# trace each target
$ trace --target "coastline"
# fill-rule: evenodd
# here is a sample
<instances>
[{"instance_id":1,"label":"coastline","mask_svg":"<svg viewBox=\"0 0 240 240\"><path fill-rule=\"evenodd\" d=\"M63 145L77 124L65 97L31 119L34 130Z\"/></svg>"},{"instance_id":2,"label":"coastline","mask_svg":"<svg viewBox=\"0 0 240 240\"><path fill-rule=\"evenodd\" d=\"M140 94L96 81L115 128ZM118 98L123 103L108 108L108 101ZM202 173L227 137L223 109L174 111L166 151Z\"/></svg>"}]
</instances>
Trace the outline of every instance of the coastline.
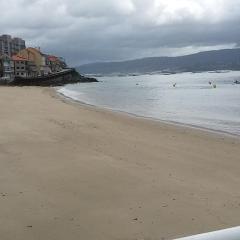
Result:
<instances>
[{"instance_id":1,"label":"coastline","mask_svg":"<svg viewBox=\"0 0 240 240\"><path fill-rule=\"evenodd\" d=\"M237 138L195 129L168 124L86 105L59 96L54 89L35 87L0 87L0 107L1 111L0 128L0 185L0 212L0 232L4 240L17 239L21 240L40 239L97 239L101 240L116 239L170 239L239 225L240 206L239 173L240 142Z\"/></svg>"},{"instance_id":2,"label":"coastline","mask_svg":"<svg viewBox=\"0 0 240 240\"><path fill-rule=\"evenodd\" d=\"M116 113L139 119L139 118L145 120L157 122L161 124L165 124L167 125L174 126L182 128L187 128L199 131L208 133L210 134L233 138L240 139L240 135L238 134L230 133L230 132L213 129L197 125L167 120L151 117L140 115L133 113L116 109L100 106L99 106L92 104L76 99L70 97L60 92L59 92L57 88L55 88L55 93L57 97L63 98L67 100L72 103L80 104L81 105L90 107L94 109Z\"/></svg>"},{"instance_id":3,"label":"coastline","mask_svg":"<svg viewBox=\"0 0 240 240\"><path fill-rule=\"evenodd\" d=\"M37 86L46 87L63 86L67 84L71 84L83 82L89 82L87 83L94 82L98 82L97 79L81 75L73 68L68 68L57 72L46 75L33 77L25 77L15 76L12 80L6 81L0 81L0 86Z\"/></svg>"}]
</instances>

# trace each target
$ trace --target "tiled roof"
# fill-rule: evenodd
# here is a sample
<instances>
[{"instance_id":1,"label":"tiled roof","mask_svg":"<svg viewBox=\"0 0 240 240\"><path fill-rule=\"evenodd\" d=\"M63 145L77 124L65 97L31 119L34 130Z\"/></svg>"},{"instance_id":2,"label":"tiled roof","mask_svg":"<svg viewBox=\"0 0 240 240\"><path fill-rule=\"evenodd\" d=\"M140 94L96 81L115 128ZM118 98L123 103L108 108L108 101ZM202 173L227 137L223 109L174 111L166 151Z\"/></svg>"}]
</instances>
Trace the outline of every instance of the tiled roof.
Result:
<instances>
[{"instance_id":1,"label":"tiled roof","mask_svg":"<svg viewBox=\"0 0 240 240\"><path fill-rule=\"evenodd\" d=\"M24 57L16 55L14 55L13 57L12 55L12 60L15 61L28 61L28 59Z\"/></svg>"},{"instance_id":2,"label":"tiled roof","mask_svg":"<svg viewBox=\"0 0 240 240\"><path fill-rule=\"evenodd\" d=\"M59 58L55 56L48 55L47 58L49 61L54 62L59 62Z\"/></svg>"}]
</instances>

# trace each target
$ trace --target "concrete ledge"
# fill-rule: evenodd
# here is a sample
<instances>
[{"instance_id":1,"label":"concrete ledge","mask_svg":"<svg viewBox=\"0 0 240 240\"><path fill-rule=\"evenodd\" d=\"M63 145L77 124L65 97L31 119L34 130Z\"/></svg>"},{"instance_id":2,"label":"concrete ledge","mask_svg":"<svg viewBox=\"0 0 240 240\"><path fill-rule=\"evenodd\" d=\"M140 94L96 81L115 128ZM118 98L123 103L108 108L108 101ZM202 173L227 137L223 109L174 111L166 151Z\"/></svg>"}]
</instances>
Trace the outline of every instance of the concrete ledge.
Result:
<instances>
[{"instance_id":1,"label":"concrete ledge","mask_svg":"<svg viewBox=\"0 0 240 240\"><path fill-rule=\"evenodd\" d=\"M197 235L187 237L176 239L174 240L240 240L240 226L238 227L236 227L222 230L218 231L211 232Z\"/></svg>"}]
</instances>

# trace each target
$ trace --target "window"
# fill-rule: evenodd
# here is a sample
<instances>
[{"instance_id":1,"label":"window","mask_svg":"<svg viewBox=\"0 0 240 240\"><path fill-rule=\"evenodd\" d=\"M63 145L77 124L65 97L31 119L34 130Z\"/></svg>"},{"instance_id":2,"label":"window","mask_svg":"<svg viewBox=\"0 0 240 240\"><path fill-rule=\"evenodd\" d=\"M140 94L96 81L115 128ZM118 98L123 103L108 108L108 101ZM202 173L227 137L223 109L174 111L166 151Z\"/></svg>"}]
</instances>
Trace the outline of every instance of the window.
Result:
<instances>
[{"instance_id":1,"label":"window","mask_svg":"<svg viewBox=\"0 0 240 240\"><path fill-rule=\"evenodd\" d=\"M24 75L23 71L22 73L21 71L21 75Z\"/></svg>"}]
</instances>

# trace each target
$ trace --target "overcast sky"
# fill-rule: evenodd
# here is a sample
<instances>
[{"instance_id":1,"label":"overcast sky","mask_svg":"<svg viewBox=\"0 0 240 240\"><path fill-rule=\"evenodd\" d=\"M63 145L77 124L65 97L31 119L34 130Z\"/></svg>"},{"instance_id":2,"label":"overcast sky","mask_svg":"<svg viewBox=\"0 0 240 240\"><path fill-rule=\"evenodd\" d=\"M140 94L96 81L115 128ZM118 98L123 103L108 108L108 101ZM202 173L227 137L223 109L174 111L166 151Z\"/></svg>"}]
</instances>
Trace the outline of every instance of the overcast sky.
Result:
<instances>
[{"instance_id":1,"label":"overcast sky","mask_svg":"<svg viewBox=\"0 0 240 240\"><path fill-rule=\"evenodd\" d=\"M75 65L88 62L129 59L153 56L172 56L186 54L199 51L213 49L232 48L240 44L240 0L0 0L0 34L10 34L24 38L29 46L41 46L41 50L65 57L70 64Z\"/></svg>"}]
</instances>

